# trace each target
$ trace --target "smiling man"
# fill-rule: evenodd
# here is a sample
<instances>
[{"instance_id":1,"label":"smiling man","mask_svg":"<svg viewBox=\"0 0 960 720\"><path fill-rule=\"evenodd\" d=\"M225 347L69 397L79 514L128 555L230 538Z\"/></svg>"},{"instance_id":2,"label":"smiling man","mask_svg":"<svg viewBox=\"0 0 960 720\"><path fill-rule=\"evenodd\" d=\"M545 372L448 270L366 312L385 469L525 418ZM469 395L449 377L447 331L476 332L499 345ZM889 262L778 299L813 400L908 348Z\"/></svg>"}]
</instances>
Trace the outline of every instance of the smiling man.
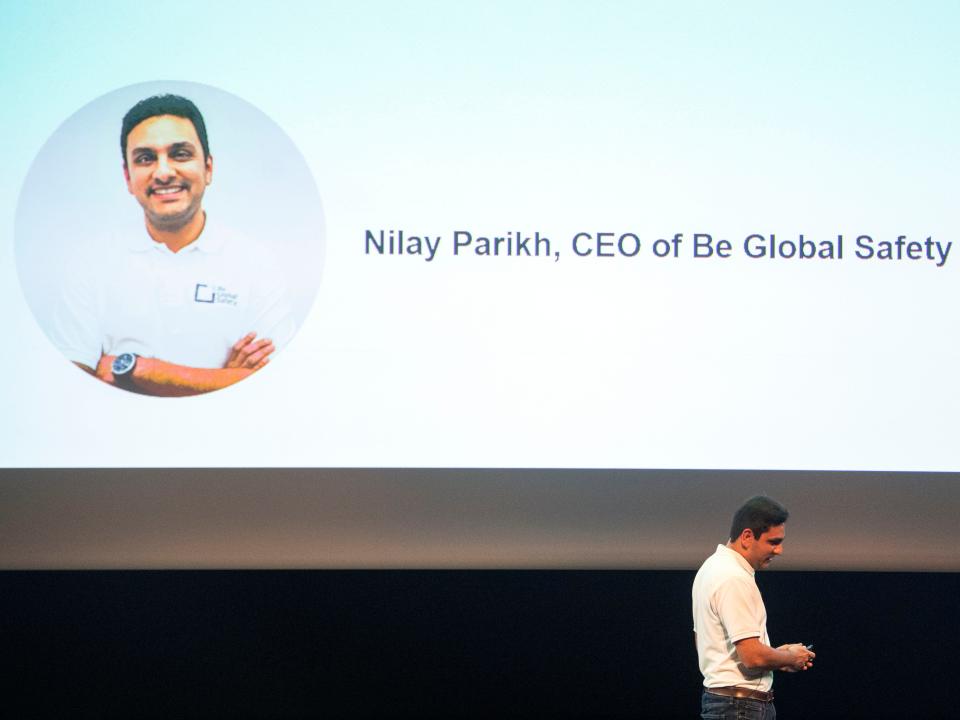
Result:
<instances>
[{"instance_id":1,"label":"smiling man","mask_svg":"<svg viewBox=\"0 0 960 720\"><path fill-rule=\"evenodd\" d=\"M204 120L194 102L177 95L158 95L143 100L130 109L122 121L121 146L125 184L143 210L143 222L138 229L81 254L75 263L59 304L54 335L62 351L79 366L108 384L143 394L167 396L194 395L226 387L261 369L296 330L281 271L268 250L226 227L220 218L210 218L203 206L204 195L213 180L214 166Z\"/></svg>"},{"instance_id":2,"label":"smiling man","mask_svg":"<svg viewBox=\"0 0 960 720\"><path fill-rule=\"evenodd\" d=\"M702 717L706 720L734 719L771 720L776 717L772 689L773 670L792 672L809 670L816 654L802 644L797 643L771 647L766 625L766 611L754 577L756 570L764 569L782 553L788 511L775 501L763 495L748 499L735 513L728 543L717 546L716 552L705 561L695 577L692 593L694 629L700 669L703 675Z\"/></svg>"}]
</instances>

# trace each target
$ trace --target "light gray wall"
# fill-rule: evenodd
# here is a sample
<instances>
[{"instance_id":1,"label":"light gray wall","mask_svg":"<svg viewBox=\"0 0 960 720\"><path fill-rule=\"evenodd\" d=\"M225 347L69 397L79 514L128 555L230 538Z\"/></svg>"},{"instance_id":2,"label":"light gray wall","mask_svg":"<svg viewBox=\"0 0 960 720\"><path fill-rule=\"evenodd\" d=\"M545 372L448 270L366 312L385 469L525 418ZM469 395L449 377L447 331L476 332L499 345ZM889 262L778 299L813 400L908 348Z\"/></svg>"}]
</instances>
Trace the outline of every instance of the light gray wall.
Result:
<instances>
[{"instance_id":1,"label":"light gray wall","mask_svg":"<svg viewBox=\"0 0 960 720\"><path fill-rule=\"evenodd\" d=\"M787 569L960 570L960 474L719 471L483 470L156 469L90 470L2 470L0 476L0 568L612 568L695 568L726 535L733 510L749 495L766 492L791 509L785 552L774 566Z\"/></svg>"}]
</instances>

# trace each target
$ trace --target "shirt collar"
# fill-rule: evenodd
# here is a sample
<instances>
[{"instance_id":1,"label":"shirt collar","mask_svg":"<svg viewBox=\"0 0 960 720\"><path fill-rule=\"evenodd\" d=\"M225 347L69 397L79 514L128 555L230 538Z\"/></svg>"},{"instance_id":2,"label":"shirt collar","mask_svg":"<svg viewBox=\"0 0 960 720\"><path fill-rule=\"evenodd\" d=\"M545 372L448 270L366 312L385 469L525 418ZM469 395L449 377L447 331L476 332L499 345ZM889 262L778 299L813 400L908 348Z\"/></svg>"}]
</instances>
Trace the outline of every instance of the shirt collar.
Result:
<instances>
[{"instance_id":1,"label":"shirt collar","mask_svg":"<svg viewBox=\"0 0 960 720\"><path fill-rule=\"evenodd\" d=\"M723 554L725 553L732 557L740 566L752 576L755 576L755 570L744 557L734 550L724 545L717 545L717 554Z\"/></svg>"},{"instance_id":2,"label":"shirt collar","mask_svg":"<svg viewBox=\"0 0 960 720\"><path fill-rule=\"evenodd\" d=\"M223 248L223 236L211 221L209 214L207 214L202 232L194 241L177 253L173 253L162 243L158 243L150 236L141 220L139 232L129 232L127 246L131 252L148 252L152 251L170 255L180 255L186 253L200 252L205 253L217 253Z\"/></svg>"}]
</instances>

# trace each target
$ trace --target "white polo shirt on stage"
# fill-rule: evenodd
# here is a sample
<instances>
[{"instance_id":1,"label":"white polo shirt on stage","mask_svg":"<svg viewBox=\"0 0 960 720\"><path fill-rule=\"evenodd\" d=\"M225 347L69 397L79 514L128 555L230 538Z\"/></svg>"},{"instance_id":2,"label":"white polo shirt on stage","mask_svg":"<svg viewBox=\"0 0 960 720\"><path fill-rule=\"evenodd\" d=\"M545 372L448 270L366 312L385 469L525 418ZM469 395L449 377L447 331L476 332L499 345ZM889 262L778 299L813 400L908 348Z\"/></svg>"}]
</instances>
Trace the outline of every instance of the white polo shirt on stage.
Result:
<instances>
[{"instance_id":1,"label":"white polo shirt on stage","mask_svg":"<svg viewBox=\"0 0 960 720\"><path fill-rule=\"evenodd\" d=\"M766 611L754 575L755 571L739 553L723 545L718 545L716 552L703 563L695 578L692 593L694 626L700 669L704 677L704 687L743 686L753 690L770 691L773 681L773 672L749 672L739 663L734 642L756 636L766 645L770 644L766 626Z\"/></svg>"},{"instance_id":2,"label":"white polo shirt on stage","mask_svg":"<svg viewBox=\"0 0 960 720\"><path fill-rule=\"evenodd\" d=\"M208 217L200 237L175 254L149 236L141 220L140 229L77 252L67 268L52 334L55 343L69 359L95 369L102 354L117 355L127 351L189 367L222 368L234 343L252 330L260 338L270 338L279 351L297 330L284 278L273 256L261 245L218 226Z\"/></svg>"}]
</instances>

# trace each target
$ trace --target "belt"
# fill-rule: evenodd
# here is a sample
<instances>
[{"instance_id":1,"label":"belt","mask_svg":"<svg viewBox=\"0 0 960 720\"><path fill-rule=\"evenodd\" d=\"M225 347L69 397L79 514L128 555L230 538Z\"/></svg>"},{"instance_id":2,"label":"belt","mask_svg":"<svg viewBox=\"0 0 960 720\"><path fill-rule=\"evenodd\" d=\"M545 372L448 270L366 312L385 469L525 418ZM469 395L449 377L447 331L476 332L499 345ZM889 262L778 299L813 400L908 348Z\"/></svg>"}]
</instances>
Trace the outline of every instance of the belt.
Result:
<instances>
[{"instance_id":1,"label":"belt","mask_svg":"<svg viewBox=\"0 0 960 720\"><path fill-rule=\"evenodd\" d=\"M705 688L705 691L712 694L736 698L745 698L757 700L763 702L771 702L775 699L773 692L767 692L735 686L727 687L713 687Z\"/></svg>"}]
</instances>

